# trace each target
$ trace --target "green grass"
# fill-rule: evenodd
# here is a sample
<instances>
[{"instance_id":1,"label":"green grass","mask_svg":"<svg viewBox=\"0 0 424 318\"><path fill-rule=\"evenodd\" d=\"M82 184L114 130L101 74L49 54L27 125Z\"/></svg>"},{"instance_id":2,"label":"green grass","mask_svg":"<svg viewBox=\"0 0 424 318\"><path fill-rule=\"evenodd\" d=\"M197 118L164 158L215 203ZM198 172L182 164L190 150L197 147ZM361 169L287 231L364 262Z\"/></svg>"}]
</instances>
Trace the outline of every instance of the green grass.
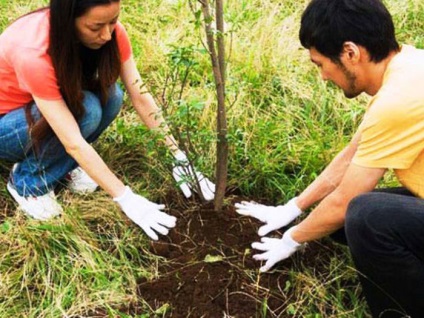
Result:
<instances>
[{"instance_id":1,"label":"green grass","mask_svg":"<svg viewBox=\"0 0 424 318\"><path fill-rule=\"evenodd\" d=\"M306 51L302 49L297 38L300 16L307 1L228 0L226 4L226 20L229 27L227 96L230 151L228 187L239 189L243 195L279 204L304 189L347 142L360 122L367 96L348 101L336 88L322 82ZM148 252L148 239L136 226L126 223L119 210L102 191L87 197L73 195L64 190L60 196L66 212L63 219L44 223L29 220L15 211L14 204L5 191L8 163L2 163L0 223L0 317L74 317L88 315L92 308L102 309L112 317L126 317L123 310L138 303L135 286L138 278L156 276L158 259ZM214 140L216 102L209 59L200 40L203 33L195 27L194 18L186 1L128 0L122 2L121 20L131 36L134 53L143 78L175 131L185 139L190 138L197 165L206 175L213 176L216 151ZM155 136L139 123L134 111L127 104L119 119L110 127L96 147L107 163L125 182L150 199L163 202L171 192L177 201L183 197L174 187L169 171L170 161L159 159L166 157L166 150L157 143ZM363 317L368 313L356 287L345 289L342 282L355 280L346 252L347 261L334 258L326 275L316 276L312 269L294 269L288 291L297 292L299 301L290 305L287 311L295 317ZM394 18L400 42L424 48L424 3L420 0L386 1ZM41 0L0 0L0 30L20 15L48 3ZM181 79L188 61L192 67L180 101ZM266 298L263 311L257 315L266 315ZM386 183L395 182L388 177ZM191 115L186 122L187 111Z\"/></svg>"}]
</instances>

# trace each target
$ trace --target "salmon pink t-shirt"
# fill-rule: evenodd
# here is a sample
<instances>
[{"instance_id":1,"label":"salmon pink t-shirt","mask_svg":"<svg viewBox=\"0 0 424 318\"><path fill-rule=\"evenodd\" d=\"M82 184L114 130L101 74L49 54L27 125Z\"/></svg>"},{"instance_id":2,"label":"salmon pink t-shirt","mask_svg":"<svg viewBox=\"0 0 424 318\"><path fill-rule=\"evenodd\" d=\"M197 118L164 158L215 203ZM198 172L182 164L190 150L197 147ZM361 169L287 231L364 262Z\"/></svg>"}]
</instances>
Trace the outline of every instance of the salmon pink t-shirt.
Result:
<instances>
[{"instance_id":1,"label":"salmon pink t-shirt","mask_svg":"<svg viewBox=\"0 0 424 318\"><path fill-rule=\"evenodd\" d=\"M57 80L51 59L47 52L49 44L49 9L45 9L20 18L10 25L0 36L0 115L21 107L33 100L33 96L47 100L58 100L62 99ZM122 24L118 22L114 31L116 35L118 45L122 63L128 60L132 53L131 45L125 29Z\"/></svg>"}]
</instances>

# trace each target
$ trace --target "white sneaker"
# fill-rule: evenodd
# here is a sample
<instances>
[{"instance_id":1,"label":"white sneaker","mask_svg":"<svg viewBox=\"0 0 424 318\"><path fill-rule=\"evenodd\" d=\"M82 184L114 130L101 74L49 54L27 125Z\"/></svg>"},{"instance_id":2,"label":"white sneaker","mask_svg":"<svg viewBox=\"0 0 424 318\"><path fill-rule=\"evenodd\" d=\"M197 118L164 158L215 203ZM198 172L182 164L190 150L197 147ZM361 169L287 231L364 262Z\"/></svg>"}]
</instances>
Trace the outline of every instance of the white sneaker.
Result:
<instances>
[{"instance_id":1,"label":"white sneaker","mask_svg":"<svg viewBox=\"0 0 424 318\"><path fill-rule=\"evenodd\" d=\"M59 215L63 212L62 208L57 201L55 196L54 191L50 191L50 192L44 195L36 197L32 196L28 197L24 197L19 195L10 181L7 184L7 188L9 192L18 204L20 209L27 214L32 217L38 220L47 220L54 217Z\"/></svg>"},{"instance_id":2,"label":"white sneaker","mask_svg":"<svg viewBox=\"0 0 424 318\"><path fill-rule=\"evenodd\" d=\"M95 191L98 187L98 185L81 167L77 167L77 168L68 173L67 179L69 180L68 184L68 188L70 188L72 192L87 193L91 193Z\"/></svg>"}]
</instances>

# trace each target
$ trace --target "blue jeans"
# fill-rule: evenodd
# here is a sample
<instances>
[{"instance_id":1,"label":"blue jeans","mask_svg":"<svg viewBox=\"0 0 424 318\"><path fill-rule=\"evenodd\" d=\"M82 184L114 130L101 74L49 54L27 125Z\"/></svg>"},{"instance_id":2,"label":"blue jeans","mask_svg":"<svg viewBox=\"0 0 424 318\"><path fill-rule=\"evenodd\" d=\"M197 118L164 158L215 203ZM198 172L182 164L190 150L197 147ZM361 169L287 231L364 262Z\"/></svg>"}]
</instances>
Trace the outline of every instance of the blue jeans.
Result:
<instances>
[{"instance_id":1,"label":"blue jeans","mask_svg":"<svg viewBox=\"0 0 424 318\"><path fill-rule=\"evenodd\" d=\"M39 153L35 155L33 150L29 149L30 141L24 107L8 113L0 118L0 159L19 163L16 168L11 174L14 186L20 196L40 196L52 190L68 172L77 167L76 161L68 155L63 146L55 135L42 142ZM85 114L78 122L82 136L89 142L94 142L111 123L118 114L121 108L123 100L123 93L119 86L116 84L111 87L108 101L104 107L101 106L99 95L85 90L83 103L85 110ZM39 111L35 103L30 107L34 120L40 118Z\"/></svg>"},{"instance_id":2,"label":"blue jeans","mask_svg":"<svg viewBox=\"0 0 424 318\"><path fill-rule=\"evenodd\" d=\"M351 201L348 207L344 229L340 230L332 235L335 240L348 245L358 272L364 294L373 316L385 318L400 317L408 317L419 318L424 317L424 200L414 196L407 190L403 188L395 188L375 191L358 196Z\"/></svg>"}]
</instances>

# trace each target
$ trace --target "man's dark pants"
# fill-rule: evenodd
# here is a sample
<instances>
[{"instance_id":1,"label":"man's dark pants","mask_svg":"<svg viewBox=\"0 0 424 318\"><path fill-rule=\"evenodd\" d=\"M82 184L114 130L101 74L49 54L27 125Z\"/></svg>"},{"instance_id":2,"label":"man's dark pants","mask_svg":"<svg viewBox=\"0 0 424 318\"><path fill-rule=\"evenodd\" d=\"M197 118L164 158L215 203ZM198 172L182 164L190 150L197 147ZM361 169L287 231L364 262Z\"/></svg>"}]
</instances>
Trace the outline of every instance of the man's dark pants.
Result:
<instances>
[{"instance_id":1,"label":"man's dark pants","mask_svg":"<svg viewBox=\"0 0 424 318\"><path fill-rule=\"evenodd\" d=\"M391 188L378 190L358 196L351 201L348 207L344 228L334 233L331 237L341 243L347 243L353 258L363 289L365 297L372 313L373 317L392 318L404 317L423 318L424 314L424 200L414 196L404 188Z\"/></svg>"}]
</instances>

